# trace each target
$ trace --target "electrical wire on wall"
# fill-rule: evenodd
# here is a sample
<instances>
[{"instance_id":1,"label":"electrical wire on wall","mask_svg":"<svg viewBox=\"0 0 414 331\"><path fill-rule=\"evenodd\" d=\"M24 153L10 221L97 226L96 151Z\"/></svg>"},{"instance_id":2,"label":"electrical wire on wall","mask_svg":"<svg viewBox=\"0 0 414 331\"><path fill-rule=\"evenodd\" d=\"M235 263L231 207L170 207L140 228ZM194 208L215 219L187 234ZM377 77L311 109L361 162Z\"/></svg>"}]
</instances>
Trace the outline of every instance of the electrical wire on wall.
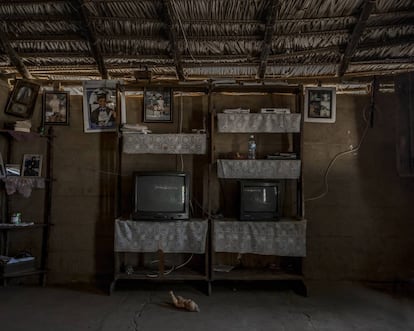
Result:
<instances>
[{"instance_id":1,"label":"electrical wire on wall","mask_svg":"<svg viewBox=\"0 0 414 331\"><path fill-rule=\"evenodd\" d=\"M183 125L183 94L184 93L180 92L180 116L179 127L179 131L180 135L182 133ZM185 171L184 170L184 165L183 154L179 154L181 163L181 172Z\"/></svg>"},{"instance_id":2,"label":"electrical wire on wall","mask_svg":"<svg viewBox=\"0 0 414 331\"><path fill-rule=\"evenodd\" d=\"M330 171L333 166L338 159L346 155L351 154L358 152L365 138L369 128L373 126L373 119L374 111L376 108L375 101L376 95L376 91L378 87L375 78L371 86L371 97L370 104L364 108L363 113L363 119L366 124L362 134L361 138L356 147L346 151L341 152L337 154L332 158L327 167L324 173L324 188L323 192L316 196L308 198L305 198L304 202L317 200L325 196L329 192L328 177ZM368 109L369 113L368 118L365 114Z\"/></svg>"}]
</instances>

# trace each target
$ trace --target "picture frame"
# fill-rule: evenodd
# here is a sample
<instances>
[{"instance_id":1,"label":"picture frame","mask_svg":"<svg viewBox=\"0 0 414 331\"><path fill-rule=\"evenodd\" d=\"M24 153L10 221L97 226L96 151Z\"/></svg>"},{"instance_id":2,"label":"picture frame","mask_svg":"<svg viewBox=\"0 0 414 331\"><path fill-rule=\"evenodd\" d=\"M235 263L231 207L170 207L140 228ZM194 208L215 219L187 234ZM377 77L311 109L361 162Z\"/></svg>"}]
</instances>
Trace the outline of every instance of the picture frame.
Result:
<instances>
[{"instance_id":1,"label":"picture frame","mask_svg":"<svg viewBox=\"0 0 414 331\"><path fill-rule=\"evenodd\" d=\"M305 122L328 123L335 123L336 119L336 87L305 87L304 114L304 118Z\"/></svg>"},{"instance_id":2,"label":"picture frame","mask_svg":"<svg viewBox=\"0 0 414 331\"><path fill-rule=\"evenodd\" d=\"M4 178L6 177L6 173L5 166L3 160L1 152L0 154L0 178Z\"/></svg>"},{"instance_id":3,"label":"picture frame","mask_svg":"<svg viewBox=\"0 0 414 331\"><path fill-rule=\"evenodd\" d=\"M173 109L172 105L173 95L171 88L157 88L155 89L144 89L144 99L143 106L144 104L143 115L143 122L149 123L156 122L173 123Z\"/></svg>"},{"instance_id":4,"label":"picture frame","mask_svg":"<svg viewBox=\"0 0 414 331\"><path fill-rule=\"evenodd\" d=\"M83 82L83 105L84 127L84 133L107 132L116 132L118 128L118 109L117 97L118 91L117 87L120 82L116 80L99 80L94 81L87 81Z\"/></svg>"},{"instance_id":5,"label":"picture frame","mask_svg":"<svg viewBox=\"0 0 414 331\"><path fill-rule=\"evenodd\" d=\"M44 125L69 125L69 114L70 110L69 105L69 92L53 91L43 91L43 112L42 116Z\"/></svg>"},{"instance_id":6,"label":"picture frame","mask_svg":"<svg viewBox=\"0 0 414 331\"><path fill-rule=\"evenodd\" d=\"M41 176L42 168L42 155L38 154L24 154L23 157L23 161L21 169L21 176L28 177L39 177Z\"/></svg>"},{"instance_id":7,"label":"picture frame","mask_svg":"<svg viewBox=\"0 0 414 331\"><path fill-rule=\"evenodd\" d=\"M36 101L40 87L40 85L34 83L29 81L23 80L17 80L9 98L5 111L6 114L18 117L27 119L31 117L33 113Z\"/></svg>"}]
</instances>

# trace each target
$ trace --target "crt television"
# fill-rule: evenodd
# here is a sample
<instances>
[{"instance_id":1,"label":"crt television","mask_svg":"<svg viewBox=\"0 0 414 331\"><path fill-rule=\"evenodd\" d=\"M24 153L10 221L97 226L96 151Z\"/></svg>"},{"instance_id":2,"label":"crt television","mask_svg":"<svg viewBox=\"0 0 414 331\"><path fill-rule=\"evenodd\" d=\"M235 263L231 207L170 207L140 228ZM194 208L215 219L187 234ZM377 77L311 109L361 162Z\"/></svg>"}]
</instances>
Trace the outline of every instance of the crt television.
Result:
<instances>
[{"instance_id":1,"label":"crt television","mask_svg":"<svg viewBox=\"0 0 414 331\"><path fill-rule=\"evenodd\" d=\"M266 181L244 180L240 182L240 208L239 219L242 221L267 220L278 220L281 215L282 201L282 182L276 181Z\"/></svg>"},{"instance_id":2,"label":"crt television","mask_svg":"<svg viewBox=\"0 0 414 331\"><path fill-rule=\"evenodd\" d=\"M180 220L189 218L190 177L189 174L182 172L161 172L148 171L144 172L133 172L133 197L131 218L134 220Z\"/></svg>"}]
</instances>

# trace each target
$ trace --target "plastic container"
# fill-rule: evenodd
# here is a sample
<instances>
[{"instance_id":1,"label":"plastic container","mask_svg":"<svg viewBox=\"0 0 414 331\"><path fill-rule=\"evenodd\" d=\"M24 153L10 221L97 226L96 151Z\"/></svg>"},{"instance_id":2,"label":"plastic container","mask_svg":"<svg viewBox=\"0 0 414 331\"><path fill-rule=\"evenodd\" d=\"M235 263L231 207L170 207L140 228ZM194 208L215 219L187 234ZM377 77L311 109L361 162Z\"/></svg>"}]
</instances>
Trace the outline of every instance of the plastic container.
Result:
<instances>
[{"instance_id":1,"label":"plastic container","mask_svg":"<svg viewBox=\"0 0 414 331\"><path fill-rule=\"evenodd\" d=\"M248 142L248 159L255 159L256 157L256 147L257 147L254 135L250 135Z\"/></svg>"},{"instance_id":2,"label":"plastic container","mask_svg":"<svg viewBox=\"0 0 414 331\"><path fill-rule=\"evenodd\" d=\"M11 223L14 224L20 224L21 222L21 213L13 213L11 217Z\"/></svg>"}]
</instances>

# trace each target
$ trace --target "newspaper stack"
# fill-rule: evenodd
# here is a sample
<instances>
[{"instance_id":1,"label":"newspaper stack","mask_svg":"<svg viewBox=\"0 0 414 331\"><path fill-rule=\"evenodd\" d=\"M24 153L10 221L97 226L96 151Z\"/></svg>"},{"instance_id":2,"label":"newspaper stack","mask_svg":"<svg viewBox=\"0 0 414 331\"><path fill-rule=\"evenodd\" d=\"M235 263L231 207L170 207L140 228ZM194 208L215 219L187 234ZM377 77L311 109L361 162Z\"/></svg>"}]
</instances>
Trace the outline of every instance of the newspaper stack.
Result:
<instances>
[{"instance_id":1,"label":"newspaper stack","mask_svg":"<svg viewBox=\"0 0 414 331\"><path fill-rule=\"evenodd\" d=\"M245 114L250 113L250 109L237 108L234 108L230 109L225 109L224 108L223 113L230 114L235 114L233 113L241 114Z\"/></svg>"},{"instance_id":2,"label":"newspaper stack","mask_svg":"<svg viewBox=\"0 0 414 331\"><path fill-rule=\"evenodd\" d=\"M121 129L121 131L126 132L134 132L146 134L147 133L151 133L151 129L150 131L147 126L142 125L138 124L130 124L124 123Z\"/></svg>"},{"instance_id":3,"label":"newspaper stack","mask_svg":"<svg viewBox=\"0 0 414 331\"><path fill-rule=\"evenodd\" d=\"M32 125L30 120L23 120L21 121L16 121L15 125L14 126L14 131L26 132L30 132L31 131L31 127Z\"/></svg>"}]
</instances>

